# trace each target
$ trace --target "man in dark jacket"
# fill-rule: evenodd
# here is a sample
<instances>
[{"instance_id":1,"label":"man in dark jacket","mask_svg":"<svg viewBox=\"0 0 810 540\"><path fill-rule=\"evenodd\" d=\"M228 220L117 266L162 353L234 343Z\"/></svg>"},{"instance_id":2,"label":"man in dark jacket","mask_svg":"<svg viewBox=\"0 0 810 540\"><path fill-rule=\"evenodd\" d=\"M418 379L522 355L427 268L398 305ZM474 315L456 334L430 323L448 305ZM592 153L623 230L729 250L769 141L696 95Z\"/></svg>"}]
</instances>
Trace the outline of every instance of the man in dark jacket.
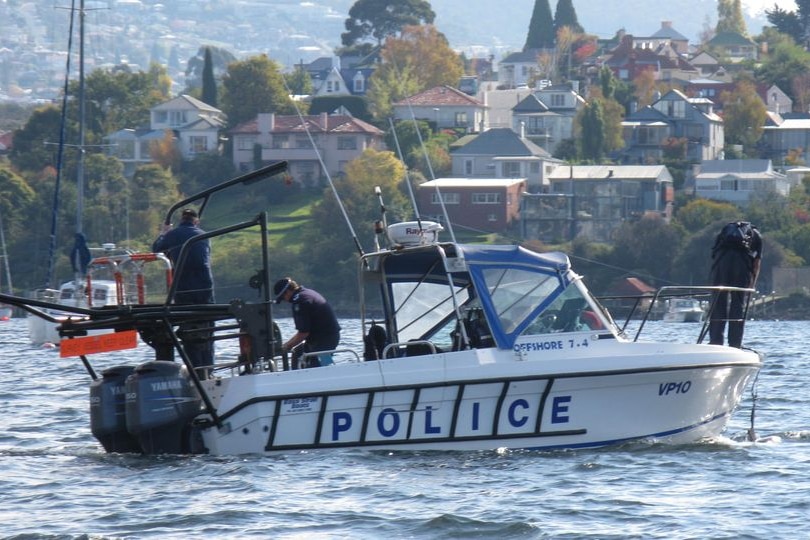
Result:
<instances>
[{"instance_id":1,"label":"man in dark jacket","mask_svg":"<svg viewBox=\"0 0 810 540\"><path fill-rule=\"evenodd\" d=\"M154 242L152 248L152 252L166 252L174 268L174 279L177 284L174 304L214 304L213 280L210 259L210 245L207 239L191 244L182 267L178 267L180 250L186 241L205 232L199 227L198 213L192 209L182 210L180 223L172 229L170 225L165 226L163 232ZM214 354L213 343L210 339L210 332L202 331L211 327L211 322L181 325L180 332L193 333L193 337L207 339L204 343L195 342L191 339L185 340L186 351L194 367L204 367L212 365ZM207 372L203 371L200 375L205 376Z\"/></svg>"},{"instance_id":2,"label":"man in dark jacket","mask_svg":"<svg viewBox=\"0 0 810 540\"><path fill-rule=\"evenodd\" d=\"M759 231L748 222L733 222L726 225L717 236L712 251L711 284L744 288L753 288L759 274L762 252L762 240ZM709 328L710 343L722 345L725 331L725 325L728 320L728 346L741 348L744 325L744 308L746 293L741 291L717 292Z\"/></svg>"},{"instance_id":3,"label":"man in dark jacket","mask_svg":"<svg viewBox=\"0 0 810 540\"><path fill-rule=\"evenodd\" d=\"M284 351L288 351L304 342L304 352L330 351L336 349L340 338L340 327L336 317L330 305L317 291L303 287L290 278L286 277L277 281L274 286L275 302L287 301L291 303L294 322L297 332L283 344ZM331 352L317 355L319 366L331 365L333 361Z\"/></svg>"}]
</instances>

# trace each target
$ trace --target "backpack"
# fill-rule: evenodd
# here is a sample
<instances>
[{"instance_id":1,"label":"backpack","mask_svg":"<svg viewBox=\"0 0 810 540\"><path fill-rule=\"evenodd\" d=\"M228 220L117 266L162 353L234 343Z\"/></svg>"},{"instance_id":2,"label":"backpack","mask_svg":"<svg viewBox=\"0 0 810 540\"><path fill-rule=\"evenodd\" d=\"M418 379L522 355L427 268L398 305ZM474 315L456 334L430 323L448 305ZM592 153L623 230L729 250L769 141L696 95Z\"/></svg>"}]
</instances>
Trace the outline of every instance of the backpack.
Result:
<instances>
[{"instance_id":1,"label":"backpack","mask_svg":"<svg viewBox=\"0 0 810 540\"><path fill-rule=\"evenodd\" d=\"M749 256L753 256L751 249L754 234L753 227L750 222L739 221L735 222L731 222L725 225L716 238L715 244L712 250L712 255L715 256L718 251L730 249L741 250L745 251Z\"/></svg>"}]
</instances>

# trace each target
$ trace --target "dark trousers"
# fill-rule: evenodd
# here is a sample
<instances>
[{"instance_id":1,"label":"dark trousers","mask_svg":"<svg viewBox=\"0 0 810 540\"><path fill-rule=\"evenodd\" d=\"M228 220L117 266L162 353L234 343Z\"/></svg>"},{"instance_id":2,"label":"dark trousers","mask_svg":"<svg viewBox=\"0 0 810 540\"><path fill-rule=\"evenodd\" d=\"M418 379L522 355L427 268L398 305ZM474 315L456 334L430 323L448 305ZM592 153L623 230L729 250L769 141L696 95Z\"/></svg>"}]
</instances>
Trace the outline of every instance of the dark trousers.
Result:
<instances>
[{"instance_id":1,"label":"dark trousers","mask_svg":"<svg viewBox=\"0 0 810 540\"><path fill-rule=\"evenodd\" d=\"M726 322L728 322L728 345L734 347L741 348L744 328L743 314L746 293L737 291L716 293L709 329L710 344L723 345Z\"/></svg>"},{"instance_id":2,"label":"dark trousers","mask_svg":"<svg viewBox=\"0 0 810 540\"><path fill-rule=\"evenodd\" d=\"M214 344L212 337L214 323L210 321L184 323L178 327L178 332L182 337L184 333L187 337L183 339L184 348L194 368L204 368L214 365ZM175 296L175 304L212 304L214 300L212 291L187 291L177 292ZM202 378L207 378L210 370L197 369L197 374Z\"/></svg>"}]
</instances>

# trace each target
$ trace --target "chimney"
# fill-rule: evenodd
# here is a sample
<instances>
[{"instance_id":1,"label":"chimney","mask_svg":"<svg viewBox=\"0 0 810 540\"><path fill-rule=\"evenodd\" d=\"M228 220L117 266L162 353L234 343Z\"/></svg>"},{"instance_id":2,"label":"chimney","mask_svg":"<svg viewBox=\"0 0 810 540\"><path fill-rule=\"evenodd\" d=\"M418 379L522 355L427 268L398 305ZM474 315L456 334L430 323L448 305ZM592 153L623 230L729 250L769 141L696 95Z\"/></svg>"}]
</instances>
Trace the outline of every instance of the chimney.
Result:
<instances>
[{"instance_id":1,"label":"chimney","mask_svg":"<svg viewBox=\"0 0 810 540\"><path fill-rule=\"evenodd\" d=\"M525 121L520 120L520 137L521 139L525 139L526 137L525 125Z\"/></svg>"},{"instance_id":2,"label":"chimney","mask_svg":"<svg viewBox=\"0 0 810 540\"><path fill-rule=\"evenodd\" d=\"M328 131L328 114L329 113L324 112L320 113L320 122L322 127L324 131Z\"/></svg>"},{"instance_id":3,"label":"chimney","mask_svg":"<svg viewBox=\"0 0 810 540\"><path fill-rule=\"evenodd\" d=\"M662 29L665 29L672 28L672 21L662 21Z\"/></svg>"},{"instance_id":4,"label":"chimney","mask_svg":"<svg viewBox=\"0 0 810 540\"><path fill-rule=\"evenodd\" d=\"M261 136L262 135L266 135L274 130L275 113L259 113L257 116L257 128Z\"/></svg>"}]
</instances>

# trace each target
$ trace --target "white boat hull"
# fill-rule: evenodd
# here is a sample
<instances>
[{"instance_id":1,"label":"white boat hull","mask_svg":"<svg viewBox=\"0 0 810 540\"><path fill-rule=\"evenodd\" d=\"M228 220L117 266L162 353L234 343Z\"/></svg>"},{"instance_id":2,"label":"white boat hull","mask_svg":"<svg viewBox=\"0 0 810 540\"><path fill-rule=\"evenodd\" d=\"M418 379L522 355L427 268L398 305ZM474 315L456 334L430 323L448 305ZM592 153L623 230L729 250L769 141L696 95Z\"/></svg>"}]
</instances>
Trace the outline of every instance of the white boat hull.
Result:
<instances>
[{"instance_id":1,"label":"white boat hull","mask_svg":"<svg viewBox=\"0 0 810 540\"><path fill-rule=\"evenodd\" d=\"M706 357L713 355L713 347L694 346L679 353L659 354L648 344L592 342L591 353L611 354L614 347L626 347L628 354L622 366L605 366L604 358L577 359L590 368L573 374L564 367L572 357L555 359L529 358L520 361L513 351L465 351L426 357L357 363L299 371L260 374L206 382L219 412L223 427L212 426L201 432L206 449L210 454L245 454L287 452L293 450L357 447L394 450L481 450L505 447L543 449L595 447L637 440L688 442L718 435L724 428L749 379L759 367L757 353L741 350L736 361L729 363L726 349L722 364L707 366Z\"/></svg>"}]
</instances>

